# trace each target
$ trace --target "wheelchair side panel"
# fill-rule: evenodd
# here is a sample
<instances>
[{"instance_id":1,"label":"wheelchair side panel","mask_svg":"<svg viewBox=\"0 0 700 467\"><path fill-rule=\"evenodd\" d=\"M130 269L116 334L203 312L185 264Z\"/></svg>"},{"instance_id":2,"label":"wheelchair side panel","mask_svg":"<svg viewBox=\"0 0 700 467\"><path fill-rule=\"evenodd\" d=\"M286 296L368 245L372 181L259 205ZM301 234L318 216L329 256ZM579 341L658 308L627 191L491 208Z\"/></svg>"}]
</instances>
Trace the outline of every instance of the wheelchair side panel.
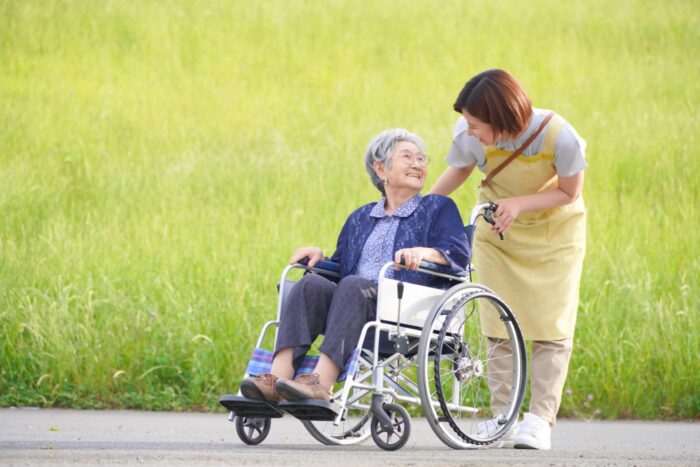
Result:
<instances>
[{"instance_id":1,"label":"wheelchair side panel","mask_svg":"<svg viewBox=\"0 0 700 467\"><path fill-rule=\"evenodd\" d=\"M418 328L422 328L434 303L446 292L444 290L408 283L404 283L404 291L400 306L400 324ZM393 323L397 323L399 308L399 302L397 294L397 287L398 281L384 277L380 282L379 286L377 310L379 319L384 322Z\"/></svg>"}]
</instances>

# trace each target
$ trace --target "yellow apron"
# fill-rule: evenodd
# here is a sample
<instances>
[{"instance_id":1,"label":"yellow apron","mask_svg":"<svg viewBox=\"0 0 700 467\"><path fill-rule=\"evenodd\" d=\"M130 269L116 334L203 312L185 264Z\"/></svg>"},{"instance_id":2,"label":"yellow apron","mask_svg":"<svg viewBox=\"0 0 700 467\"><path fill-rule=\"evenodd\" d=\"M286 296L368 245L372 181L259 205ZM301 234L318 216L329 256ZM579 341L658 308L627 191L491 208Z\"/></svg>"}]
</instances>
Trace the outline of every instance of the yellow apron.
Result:
<instances>
[{"instance_id":1,"label":"yellow apron","mask_svg":"<svg viewBox=\"0 0 700 467\"><path fill-rule=\"evenodd\" d=\"M573 337L578 305L579 289L586 239L584 199L580 198L574 203L540 212L521 213L511 225L503 240L490 230L491 226L484 222L477 223L474 247L477 281L493 289L514 311L526 340L558 340ZM532 194L553 189L557 186L558 179L554 165L554 147L563 121L556 115L548 124L541 152L529 157L520 155L494 177L488 186L480 188L479 198L481 202ZM487 174L513 153L490 146L485 148ZM503 327L482 313L482 331L489 337L505 338Z\"/></svg>"}]
</instances>

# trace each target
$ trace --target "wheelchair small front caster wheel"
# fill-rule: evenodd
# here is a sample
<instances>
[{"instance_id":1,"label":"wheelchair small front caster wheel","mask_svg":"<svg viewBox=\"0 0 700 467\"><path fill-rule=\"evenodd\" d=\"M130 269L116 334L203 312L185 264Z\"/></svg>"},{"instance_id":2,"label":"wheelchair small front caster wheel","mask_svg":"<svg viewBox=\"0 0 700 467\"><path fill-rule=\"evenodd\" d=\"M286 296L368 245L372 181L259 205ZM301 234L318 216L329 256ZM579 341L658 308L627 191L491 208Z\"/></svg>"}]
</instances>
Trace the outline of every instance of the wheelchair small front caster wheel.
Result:
<instances>
[{"instance_id":1,"label":"wheelchair small front caster wheel","mask_svg":"<svg viewBox=\"0 0 700 467\"><path fill-rule=\"evenodd\" d=\"M243 417L237 416L235 420L235 425L238 436L245 444L252 445L256 445L262 442L266 438L269 433L271 425L271 420L268 418L261 418Z\"/></svg>"},{"instance_id":2,"label":"wheelchair small front caster wheel","mask_svg":"<svg viewBox=\"0 0 700 467\"><path fill-rule=\"evenodd\" d=\"M380 421L377 417L373 417L371 425L371 434L374 441L379 447L385 450L392 451L397 450L404 446L408 440L410 435L410 417L407 411L401 405L390 403L383 405L383 409L391 421L391 427L382 427Z\"/></svg>"}]
</instances>

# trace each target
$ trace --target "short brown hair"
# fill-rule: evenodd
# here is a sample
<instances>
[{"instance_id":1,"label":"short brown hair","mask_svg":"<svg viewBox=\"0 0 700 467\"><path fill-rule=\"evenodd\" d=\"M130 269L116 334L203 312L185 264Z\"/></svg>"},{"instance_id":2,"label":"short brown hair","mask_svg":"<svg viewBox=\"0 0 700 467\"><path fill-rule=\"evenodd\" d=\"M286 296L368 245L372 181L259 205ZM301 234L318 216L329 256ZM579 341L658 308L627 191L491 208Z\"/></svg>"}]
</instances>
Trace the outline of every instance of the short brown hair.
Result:
<instances>
[{"instance_id":1,"label":"short brown hair","mask_svg":"<svg viewBox=\"0 0 700 467\"><path fill-rule=\"evenodd\" d=\"M457 98L453 106L454 110L461 114L465 110L470 114L493 127L498 132L517 136L526 128L532 114L532 104L524 90L516 80L504 70L498 69L490 69L476 75L467 82Z\"/></svg>"}]
</instances>

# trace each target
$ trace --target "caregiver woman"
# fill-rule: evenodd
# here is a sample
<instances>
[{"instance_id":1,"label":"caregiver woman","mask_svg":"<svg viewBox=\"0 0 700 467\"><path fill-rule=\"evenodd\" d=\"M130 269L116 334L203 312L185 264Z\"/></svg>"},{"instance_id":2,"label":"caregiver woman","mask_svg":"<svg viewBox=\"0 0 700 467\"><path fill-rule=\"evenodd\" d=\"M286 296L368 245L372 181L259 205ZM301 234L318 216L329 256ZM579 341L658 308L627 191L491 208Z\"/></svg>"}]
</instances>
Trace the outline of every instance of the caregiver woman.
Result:
<instances>
[{"instance_id":1,"label":"caregiver woman","mask_svg":"<svg viewBox=\"0 0 700 467\"><path fill-rule=\"evenodd\" d=\"M530 369L531 398L529 408L522 421L505 436L502 445L520 448L551 449L551 428L555 423L570 360L578 304L579 286L585 249L585 210L582 198L585 142L563 118L547 110L533 108L528 96L516 80L503 70L491 69L474 76L464 86L453 107L461 115L455 127L452 146L447 156L448 166L429 193L449 195L465 181L476 167L487 176L479 189L479 202L493 201L498 204L494 227L479 222L475 238L474 255L480 282L490 287L503 298L515 312L525 338L533 342ZM505 404L510 386L508 360L495 355L489 368L493 408ZM494 345L499 336L486 321L482 326L494 352L503 352L503 345ZM504 241L499 239L498 233L506 233Z\"/></svg>"}]
</instances>

